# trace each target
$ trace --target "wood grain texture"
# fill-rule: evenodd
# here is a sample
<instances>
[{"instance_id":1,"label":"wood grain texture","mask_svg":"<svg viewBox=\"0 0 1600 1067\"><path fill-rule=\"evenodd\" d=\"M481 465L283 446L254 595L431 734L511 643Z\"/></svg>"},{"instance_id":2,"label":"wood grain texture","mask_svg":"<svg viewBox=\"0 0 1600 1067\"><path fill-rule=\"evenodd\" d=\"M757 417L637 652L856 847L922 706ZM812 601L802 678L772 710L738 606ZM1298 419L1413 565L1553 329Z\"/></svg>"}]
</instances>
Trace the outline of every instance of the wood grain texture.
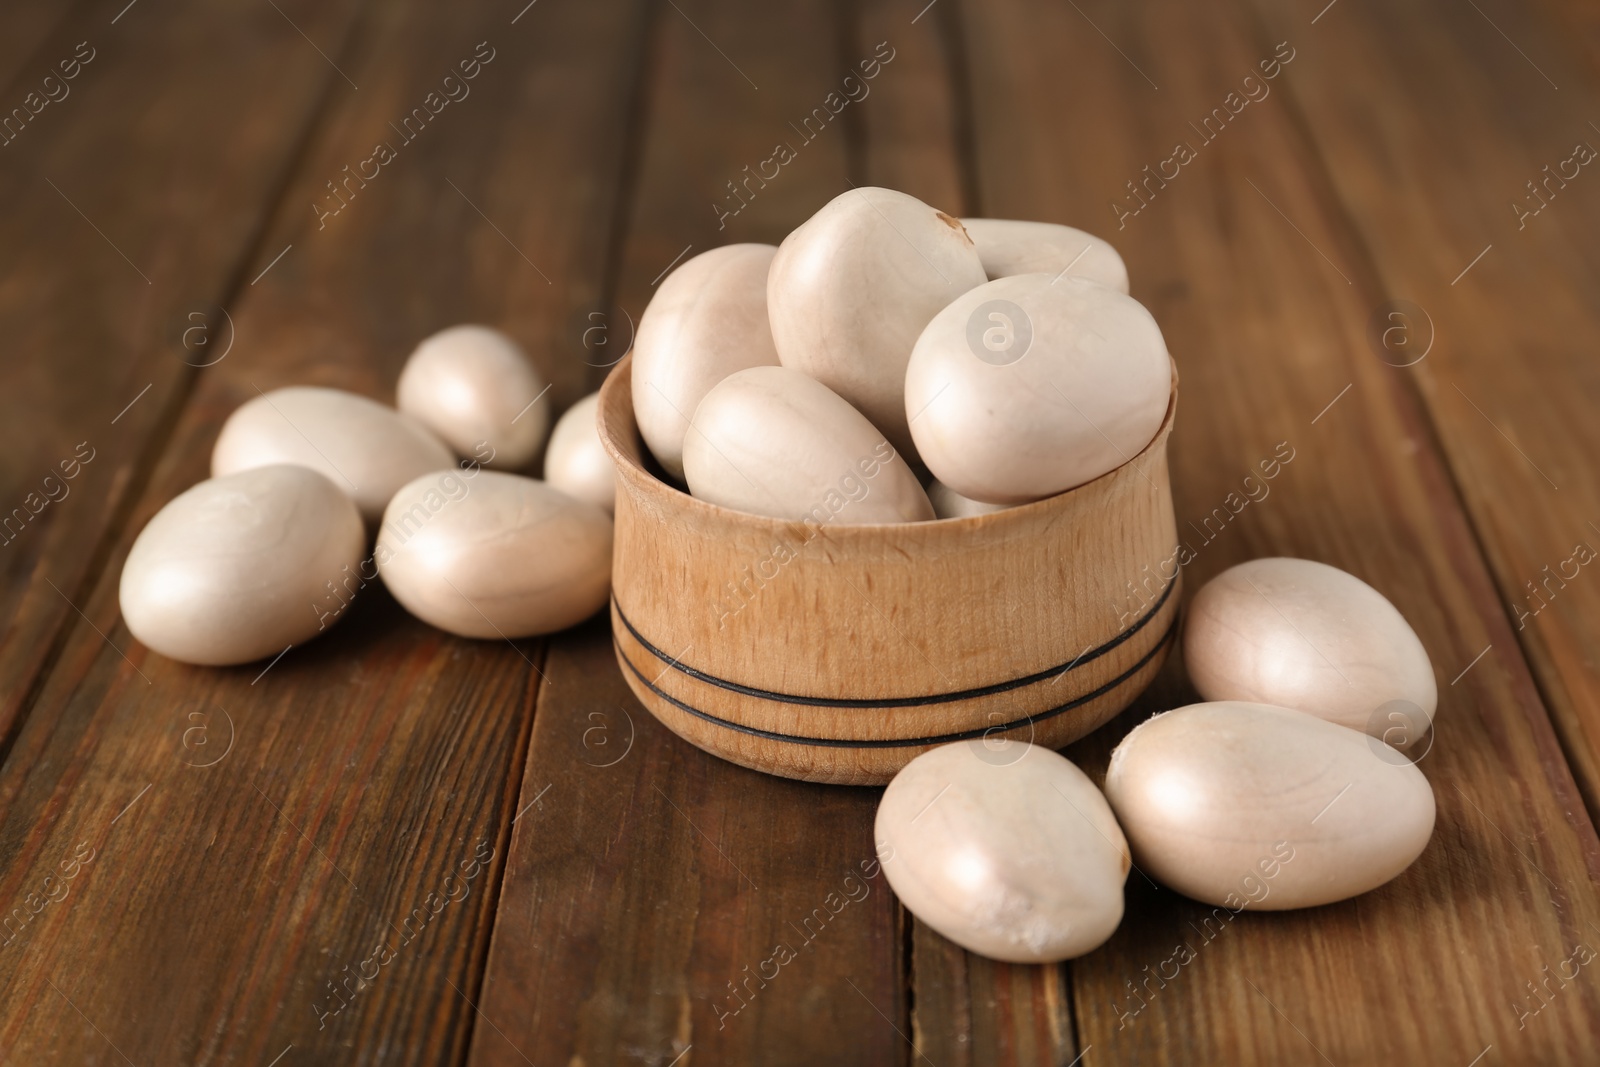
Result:
<instances>
[{"instance_id":1,"label":"wood grain texture","mask_svg":"<svg viewBox=\"0 0 1600 1067\"><path fill-rule=\"evenodd\" d=\"M1471 18L1453 18L1448 4L1409 2L1327 16L1289 87L1340 203L1371 261L1376 285L1423 311L1402 311L1417 345L1433 342L1426 357L1401 373L1418 389L1469 513L1592 815L1600 812L1600 671L1592 652L1600 643L1600 583L1584 561L1600 559L1600 483L1592 476L1600 429L1595 416L1600 370L1590 353L1600 334L1600 260L1590 236L1600 222L1600 181L1571 160L1576 144L1600 154L1600 129L1593 125L1600 100L1600 73L1563 27L1531 10L1488 4ZM1343 57L1360 53L1370 72L1357 96L1339 70ZM1281 37L1294 17L1282 4L1260 3L1262 18ZM1372 101L1396 97L1416 102L1375 115ZM1428 49L1396 47L1427 34ZM1399 362L1423 349L1392 353Z\"/></svg>"},{"instance_id":2,"label":"wood grain texture","mask_svg":"<svg viewBox=\"0 0 1600 1067\"><path fill-rule=\"evenodd\" d=\"M227 671L185 667L140 649L117 622L116 579L130 536L121 538L6 764L0 806L0 900L29 910L64 884L5 948L0 1045L7 1062L271 1063L429 1063L460 1061L479 1016L474 1007L540 669L538 644L454 640L408 617L374 584L356 598L332 633L275 661ZM379 4L326 63L338 65L331 112L299 162L232 316L238 337L232 355L206 370L131 521L135 532L166 499L203 477L219 422L242 399L291 380L343 386L387 400L410 345L437 326L474 318L507 327L529 344L547 377L574 394L584 375L570 316L594 303L622 156L616 130L626 112L641 20L637 5L542 6L515 25L500 5ZM315 198L382 139L396 141L396 155L320 230ZM426 101L475 52L482 62L468 93L440 108ZM410 139L390 128L416 106L434 112ZM95 850L91 863L73 860L78 841Z\"/></svg>"},{"instance_id":3,"label":"wood grain texture","mask_svg":"<svg viewBox=\"0 0 1600 1067\"><path fill-rule=\"evenodd\" d=\"M979 207L984 213L1080 223L1114 240L1128 260L1134 292L1160 320L1184 378L1185 405L1171 446L1180 528L1192 520L1192 584L1241 559L1277 553L1322 559L1358 574L1389 596L1418 630L1442 677L1437 742L1423 764L1440 802L1436 838L1414 868L1374 894L1324 909L1235 919L1140 1007L1129 995L1185 941L1199 941L1204 909L1131 880L1128 916L1109 944L1071 966L1080 1039L1099 1058L1141 1062L1468 1062L1492 1044L1499 1062L1580 1062L1600 1026L1594 983L1570 980L1532 1020L1518 1016L1545 964L1565 960L1596 922L1596 843L1526 664L1514 654L1478 665L1469 687L1448 684L1487 645L1514 649L1511 626L1412 393L1367 346L1364 327L1381 298L1352 273L1359 254L1324 195L1326 185L1281 98L1241 107L1212 139L1193 129L1272 54L1245 13L1162 3L1137 14L1100 3L1076 9L1014 2L964 10L975 95ZM1137 200L1129 188L1186 139L1196 158ZM1091 768L1127 724L1127 716L1072 751ZM1295 455L1269 482L1258 467L1283 442ZM1310 51L1316 38L1302 28L1287 47ZM1297 72L1291 60L1272 85L1279 91ZM1039 38L1067 43L1061 53L1031 46Z\"/></svg>"},{"instance_id":4,"label":"wood grain texture","mask_svg":"<svg viewBox=\"0 0 1600 1067\"><path fill-rule=\"evenodd\" d=\"M752 8L728 2L375 6L171 8L115 0L0 15L0 80L16 88L87 37L98 56L0 157L3 358L0 362L0 510L18 504L83 439L99 449L74 482L0 551L0 722L31 708L0 774L0 1062L121 1064L710 1062L1013 1063L1588 1063L1600 1034L1593 966L1562 979L1580 945L1600 946L1600 853L1576 783L1594 783L1594 605L1586 567L1517 631L1525 584L1570 555L1565 530L1593 519L1593 252L1588 166L1519 232L1509 199L1584 138L1599 64L1593 12L1572 4L1214 5L877 0ZM1398 603L1435 657L1442 693L1437 740L1422 764L1441 802L1437 834L1423 860L1389 887L1328 909L1223 917L1130 874L1127 919L1107 947L1062 967L1010 967L969 955L907 916L871 865L874 791L777 780L718 761L672 736L629 695L603 618L543 645L457 641L413 621L374 586L334 632L270 666L198 671L144 652L117 622L115 580L130 537L163 501L201 477L218 424L258 388L315 381L389 400L400 361L427 331L470 318L506 327L534 352L562 408L616 362L663 268L721 242L777 239L850 183L901 187L950 211L1073 222L1115 241L1183 370L1184 403L1171 453L1190 589L1237 560L1276 553L1315 557L1356 572ZM1175 656L1138 704L1067 753L1097 776L1118 738L1149 713L1194 699ZM1426 309L1439 341L1416 367L1389 367L1370 327L1400 297ZM1282 39L1296 55L1214 142L1194 129ZM497 57L411 141L393 128L482 40ZM870 91L809 135L796 128L882 40L896 49ZM197 375L183 331L221 300L233 315L230 357ZM399 151L320 228L316 208L382 138ZM1180 138L1200 146L1176 179L1142 184ZM748 179L781 139L797 151L775 180Z\"/></svg>"},{"instance_id":5,"label":"wood grain texture","mask_svg":"<svg viewBox=\"0 0 1600 1067\"><path fill-rule=\"evenodd\" d=\"M130 14L111 25L121 4L82 4L50 32L42 9L8 10L0 65L18 59L3 53L31 41L31 57L8 82L5 108L23 107L49 70L77 70L50 90L54 95L0 150L0 248L4 248L0 327L9 349L0 373L0 572L0 753L52 656L62 625L77 622L86 580L98 573L102 539L120 525L130 492L136 492L154 458L148 453L202 361L207 338L224 343L219 303L229 297L266 221L268 205L334 74L297 31L270 8L241 14L186 4L151 18ZM354 3L291 8L303 28L333 48L349 29Z\"/></svg>"},{"instance_id":6,"label":"wood grain texture","mask_svg":"<svg viewBox=\"0 0 1600 1067\"><path fill-rule=\"evenodd\" d=\"M494 1028L478 1028L470 1062L669 1062L893 1063L906 1057L896 908L875 863L870 818L876 793L776 779L720 761L673 736L633 699L617 669L608 625L593 623L551 645L501 901L481 1006Z\"/></svg>"},{"instance_id":7,"label":"wood grain texture","mask_svg":"<svg viewBox=\"0 0 1600 1067\"><path fill-rule=\"evenodd\" d=\"M955 4L869 0L858 5L856 39L864 46L888 39L897 52L895 77L879 79L870 104L862 108L864 167L861 181L902 190L948 212L963 216L975 213L971 117L964 41ZM907 915L912 937L908 974L913 996L912 1034L921 1062L949 1065L972 1063L1069 1063L1078 1053L1072 1023L1066 967L1034 967L1003 964L970 954Z\"/></svg>"},{"instance_id":8,"label":"wood grain texture","mask_svg":"<svg viewBox=\"0 0 1600 1067\"><path fill-rule=\"evenodd\" d=\"M868 56L880 42L887 42L895 53L894 63L883 78L874 79L869 97L857 113L861 129L861 183L903 191L938 209L962 218L971 212L970 166L963 154L970 134L961 42L950 16L953 9L905 0L860 0L852 7L854 54Z\"/></svg>"},{"instance_id":9,"label":"wood grain texture","mask_svg":"<svg viewBox=\"0 0 1600 1067\"><path fill-rule=\"evenodd\" d=\"M786 781L736 767L676 739L633 699L616 665L609 626L553 640L518 807L528 811L515 827L481 1006L501 1033L480 1026L471 1053L475 1064L568 1063L900 1063L910 1057L900 916L882 877L862 870L875 859L871 827L877 792ZM834 119L806 139L794 129L864 56L843 53L837 10L796 3L764 5L759 18L737 2L679 1L658 11L638 175L616 292L636 322L658 276L675 260L731 241L774 241L848 186L847 141ZM776 142L792 143L796 157L763 187L752 180L746 200L734 200L726 185L771 156ZM714 204L740 205L721 230ZM875 80L896 74L892 61Z\"/></svg>"},{"instance_id":10,"label":"wood grain texture","mask_svg":"<svg viewBox=\"0 0 1600 1067\"><path fill-rule=\"evenodd\" d=\"M987 1064L1023 1064L1056 1065L1071 1062L1075 1041L1070 1006L1069 968L1065 965L1038 966L1001 963L970 953L921 923L913 921L912 972L914 994L913 1033L920 1059L946 1067Z\"/></svg>"}]
</instances>

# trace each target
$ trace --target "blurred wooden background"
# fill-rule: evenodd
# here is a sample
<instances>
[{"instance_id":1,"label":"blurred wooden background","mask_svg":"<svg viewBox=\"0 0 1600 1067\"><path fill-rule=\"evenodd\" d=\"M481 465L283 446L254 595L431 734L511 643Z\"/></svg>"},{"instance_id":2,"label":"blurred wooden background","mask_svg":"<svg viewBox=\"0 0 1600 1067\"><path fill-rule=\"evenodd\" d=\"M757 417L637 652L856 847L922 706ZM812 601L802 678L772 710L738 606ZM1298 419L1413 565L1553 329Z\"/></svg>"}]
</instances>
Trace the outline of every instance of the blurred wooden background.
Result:
<instances>
[{"instance_id":1,"label":"blurred wooden background","mask_svg":"<svg viewBox=\"0 0 1600 1067\"><path fill-rule=\"evenodd\" d=\"M0 28L0 755L0 1062L21 1064L860 1063L1552 1064L1592 1062L1600 1042L1600 668L1600 481L1600 228L1600 11L1577 0L1221 0L848 0L750 5L726 0L97 1L6 6ZM774 780L714 760L667 734L629 697L602 618L549 641L458 641L411 619L375 586L330 635L266 665L191 669L146 652L119 622L116 581L130 540L160 505L203 477L220 420L258 389L317 382L392 400L397 370L417 339L460 320L505 327L534 353L561 409L598 385L669 264L725 241L774 241L852 183L896 186L952 212L1070 222L1116 243L1181 368L1183 396L1171 449L1179 522L1196 524L1188 587L1255 555L1303 555L1347 568L1385 592L1416 626L1438 669L1442 701L1424 768L1440 802L1436 837L1416 866L1372 895L1314 911L1242 915L1208 940L1201 907L1133 877L1124 925L1105 947L1063 967L1008 967L970 956L912 920L878 877L808 941L796 929L871 854L875 792ZM1138 717L1189 699L1177 661L1136 708L1068 752L1093 772ZM1264 496L1237 507L1245 475L1284 446L1294 454ZM798 952L771 980L749 981L782 942ZM782 144L795 156L770 180L747 181Z\"/></svg>"}]
</instances>

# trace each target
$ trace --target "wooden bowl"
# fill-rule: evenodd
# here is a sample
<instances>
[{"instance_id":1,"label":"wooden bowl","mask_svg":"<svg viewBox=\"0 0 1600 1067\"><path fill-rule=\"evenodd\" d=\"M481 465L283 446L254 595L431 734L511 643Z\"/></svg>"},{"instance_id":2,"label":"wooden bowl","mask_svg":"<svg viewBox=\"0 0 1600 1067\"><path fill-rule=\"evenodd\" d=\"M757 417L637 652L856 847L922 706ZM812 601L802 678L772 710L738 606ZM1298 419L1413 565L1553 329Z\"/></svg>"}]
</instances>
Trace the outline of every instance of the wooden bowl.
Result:
<instances>
[{"instance_id":1,"label":"wooden bowl","mask_svg":"<svg viewBox=\"0 0 1600 1067\"><path fill-rule=\"evenodd\" d=\"M675 733L717 756L767 773L827 783L880 784L932 745L967 740L981 758L1011 758L993 738L1018 738L1057 749L1087 734L1123 709L1148 685L1163 663L1175 635L1180 581L1166 451L1178 389L1154 440L1127 464L1078 488L1040 501L983 516L896 525L816 524L751 515L698 500L665 481L641 442L631 406L631 355L616 366L601 389L597 428L618 472L611 613L617 657L639 701Z\"/></svg>"}]
</instances>

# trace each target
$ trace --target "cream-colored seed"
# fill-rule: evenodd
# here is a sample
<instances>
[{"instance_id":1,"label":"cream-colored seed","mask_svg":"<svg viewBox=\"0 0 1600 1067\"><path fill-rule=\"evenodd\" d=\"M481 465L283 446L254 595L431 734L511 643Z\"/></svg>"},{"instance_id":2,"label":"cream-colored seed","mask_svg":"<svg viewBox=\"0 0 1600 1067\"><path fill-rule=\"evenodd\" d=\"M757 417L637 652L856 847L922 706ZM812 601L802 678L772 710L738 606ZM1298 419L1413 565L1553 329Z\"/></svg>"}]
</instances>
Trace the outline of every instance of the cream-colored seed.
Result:
<instances>
[{"instance_id":1,"label":"cream-colored seed","mask_svg":"<svg viewBox=\"0 0 1600 1067\"><path fill-rule=\"evenodd\" d=\"M506 334L486 326L466 324L443 329L422 341L408 359L398 380L397 408L429 428L462 457L498 469L517 470L533 459L550 426L550 414L546 386L520 346Z\"/></svg>"},{"instance_id":2,"label":"cream-colored seed","mask_svg":"<svg viewBox=\"0 0 1600 1067\"><path fill-rule=\"evenodd\" d=\"M1078 276L1107 286L1125 294L1129 291L1128 273L1121 257L1109 243L1084 231L1053 223L998 219L964 218L962 222L975 245L989 279L1041 272L1053 275Z\"/></svg>"},{"instance_id":3,"label":"cream-colored seed","mask_svg":"<svg viewBox=\"0 0 1600 1067\"><path fill-rule=\"evenodd\" d=\"M914 456L904 397L906 366L917 338L932 317L955 298L987 280L979 256L958 220L903 193L871 187L851 190L836 197L784 240L769 270L767 297L776 349L783 365L814 377L854 405L908 458Z\"/></svg>"},{"instance_id":4,"label":"cream-colored seed","mask_svg":"<svg viewBox=\"0 0 1600 1067\"><path fill-rule=\"evenodd\" d=\"M767 311L767 276L777 247L764 244L736 244L712 249L686 261L663 280L642 316L633 350L632 392L636 421L645 444L669 474L683 478L682 444L695 409L708 391L722 379L742 369L779 363Z\"/></svg>"},{"instance_id":5,"label":"cream-colored seed","mask_svg":"<svg viewBox=\"0 0 1600 1067\"><path fill-rule=\"evenodd\" d=\"M238 664L274 655L314 637L341 614L329 611L330 587L349 588L358 578L365 535L355 504L322 474L298 465L266 465L202 482L169 501L139 533L123 566L118 590L122 615L134 637L158 653L183 662L210 665Z\"/></svg>"},{"instance_id":6,"label":"cream-colored seed","mask_svg":"<svg viewBox=\"0 0 1600 1067\"><path fill-rule=\"evenodd\" d=\"M1367 731L1404 750L1426 734L1437 705L1437 684L1428 654L1409 624L1383 595L1352 575L1317 561L1289 558L1261 558L1222 571L1197 593L1187 613L1183 642L1186 669L1198 692L1207 700L1249 701L1295 708L1360 731Z\"/></svg>"},{"instance_id":7,"label":"cream-colored seed","mask_svg":"<svg viewBox=\"0 0 1600 1067\"><path fill-rule=\"evenodd\" d=\"M683 451L687 480L694 497L749 513L819 523L891 523L934 519L933 508L917 479L881 433L837 394L800 372L782 367L759 367L737 372L714 387L698 407Z\"/></svg>"},{"instance_id":8,"label":"cream-colored seed","mask_svg":"<svg viewBox=\"0 0 1600 1067\"><path fill-rule=\"evenodd\" d=\"M1134 729L1114 751L1106 778L1105 792L1133 849L1134 862L1152 878L1195 899L1237 911L1244 907L1272 910L1313 906L1340 900L1374 889L1400 874L1426 847L1434 825L1436 801L1420 769L1371 737L1302 712L1256 703L1216 702L1188 706L1156 716Z\"/></svg>"},{"instance_id":9,"label":"cream-colored seed","mask_svg":"<svg viewBox=\"0 0 1600 1067\"><path fill-rule=\"evenodd\" d=\"M417 617L451 633L474 638L514 638L557 631L587 619L605 604L609 591L613 523L605 511L533 479L498 471L437 471L402 486L386 510L374 553L379 573L397 600Z\"/></svg>"},{"instance_id":10,"label":"cream-colored seed","mask_svg":"<svg viewBox=\"0 0 1600 1067\"><path fill-rule=\"evenodd\" d=\"M1164 419L1171 392L1171 363L1160 330L1147 310L1128 296L1082 278L1027 274L991 281L960 296L933 318L916 342L906 373L904 405L921 458L940 481L965 497L992 503L1021 504L1073 488L1127 463L1151 441Z\"/></svg>"},{"instance_id":11,"label":"cream-colored seed","mask_svg":"<svg viewBox=\"0 0 1600 1067\"><path fill-rule=\"evenodd\" d=\"M614 510L616 487L615 467L599 438L596 420L599 396L596 392L577 402L558 420L547 447L544 465L545 482L575 498L600 506L609 512Z\"/></svg>"},{"instance_id":12,"label":"cream-colored seed","mask_svg":"<svg viewBox=\"0 0 1600 1067\"><path fill-rule=\"evenodd\" d=\"M971 517L1006 510L1012 505L987 503L971 499L963 496L936 480L929 486L927 491L937 517L941 519Z\"/></svg>"},{"instance_id":13,"label":"cream-colored seed","mask_svg":"<svg viewBox=\"0 0 1600 1067\"><path fill-rule=\"evenodd\" d=\"M1105 798L1085 774L1058 753L1017 741L979 739L933 749L908 763L887 786L876 814L875 835L884 873L899 899L919 920L968 950L999 960L1028 963L1052 962L1083 955L1108 939L1124 914L1123 888L1129 869L1128 846Z\"/></svg>"},{"instance_id":14,"label":"cream-colored seed","mask_svg":"<svg viewBox=\"0 0 1600 1067\"><path fill-rule=\"evenodd\" d=\"M211 471L214 478L270 464L293 464L319 471L354 500L364 520L374 525L398 488L425 472L451 468L456 463L448 448L417 421L360 395L323 387L287 387L259 395L234 411L222 428L212 454Z\"/></svg>"}]
</instances>

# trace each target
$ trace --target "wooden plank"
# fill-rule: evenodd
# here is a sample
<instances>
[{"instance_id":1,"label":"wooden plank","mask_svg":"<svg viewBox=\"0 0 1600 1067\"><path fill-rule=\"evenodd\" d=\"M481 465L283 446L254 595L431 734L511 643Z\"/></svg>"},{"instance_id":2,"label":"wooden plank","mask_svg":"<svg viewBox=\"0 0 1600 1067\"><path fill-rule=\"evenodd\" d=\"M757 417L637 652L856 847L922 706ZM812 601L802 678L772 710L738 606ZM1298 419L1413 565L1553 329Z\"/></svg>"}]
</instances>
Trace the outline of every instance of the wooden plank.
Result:
<instances>
[{"instance_id":1,"label":"wooden plank","mask_svg":"<svg viewBox=\"0 0 1600 1067\"><path fill-rule=\"evenodd\" d=\"M942 1065L993 1064L1059 1064L1071 1062L1074 1039L1067 966L1031 966L1000 963L972 954L913 919L913 950L914 1032L917 1049L927 1061Z\"/></svg>"},{"instance_id":2,"label":"wooden plank","mask_svg":"<svg viewBox=\"0 0 1600 1067\"><path fill-rule=\"evenodd\" d=\"M634 701L617 667L608 627L598 626L552 644L518 808L528 808L513 835L481 1007L496 1029L479 1028L471 1051L474 1064L549 1063L896 1063L909 1058L900 915L873 860L872 820L877 791L811 785L765 776L713 758L671 735ZM872 96L803 134L797 127L858 62L835 10L793 3L750 8L727 0L681 0L659 10L636 195L621 262L619 301L637 319L659 275L672 263L725 242L775 240L849 186L852 109L877 103ZM752 180L737 200L726 183L746 180L782 141L796 156L765 184ZM871 83L883 86L899 73L895 59Z\"/></svg>"},{"instance_id":3,"label":"wooden plank","mask_svg":"<svg viewBox=\"0 0 1600 1067\"><path fill-rule=\"evenodd\" d=\"M480 1006L495 1027L477 1029L470 1062L668 1062L889 1063L906 1059L899 976L900 932L896 908L880 873L873 877L871 819L876 792L780 780L722 762L675 738L635 701L617 669L608 626L594 624L552 643L533 736Z\"/></svg>"},{"instance_id":4,"label":"wooden plank","mask_svg":"<svg viewBox=\"0 0 1600 1067\"><path fill-rule=\"evenodd\" d=\"M1538 7L1558 21L1558 34L1564 32L1576 35L1578 41L1587 51L1592 63L1600 63L1600 12L1582 0L1545 0ZM1537 16L1534 21L1541 24L1538 31L1548 39L1546 27L1542 25L1543 19ZM1497 14L1496 25L1504 24Z\"/></svg>"},{"instance_id":5,"label":"wooden plank","mask_svg":"<svg viewBox=\"0 0 1600 1067\"><path fill-rule=\"evenodd\" d=\"M1589 237L1600 224L1600 181L1586 181L1592 168L1568 164L1571 182L1556 172L1580 142L1600 153L1600 128L1593 125L1600 73L1567 29L1533 9L1486 4L1463 15L1449 5L1419 0L1371 11L1361 7L1319 21L1317 41L1290 86L1338 196L1362 240L1384 292L1424 309L1414 330L1437 338L1426 358L1401 372L1419 391L1490 562L1522 648L1531 663L1593 818L1600 810L1600 674L1591 651L1600 644L1600 586L1582 562L1600 555L1600 484L1592 475L1600 438L1600 371L1592 352L1600 333L1600 270ZM1344 57L1360 54L1372 71L1357 94L1340 69ZM1261 3L1267 25L1284 28L1297 18L1282 5ZM1417 102L1371 121L1372 99L1403 98ZM1425 36L1431 45L1417 54L1398 45ZM1485 659L1510 652L1498 642Z\"/></svg>"},{"instance_id":6,"label":"wooden plank","mask_svg":"<svg viewBox=\"0 0 1600 1067\"><path fill-rule=\"evenodd\" d=\"M894 76L878 79L870 105L860 109L865 182L906 191L942 209L962 216L976 211L968 143L971 135L963 41L954 6L890 0L866 0L856 16L857 51L865 53L882 40L895 48ZM942 1066L982 1063L1066 1063L1076 1054L1066 967L1013 966L970 954L906 914L911 933L912 1036L919 1058Z\"/></svg>"},{"instance_id":7,"label":"wooden plank","mask_svg":"<svg viewBox=\"0 0 1600 1067\"><path fill-rule=\"evenodd\" d=\"M865 183L903 191L947 212L966 214L974 198L964 148L968 136L962 46L950 7L928 7L910 0L860 0L853 10L853 54L867 56L882 42L891 48L895 57L885 76L873 80L868 102L856 113L861 126L862 179Z\"/></svg>"},{"instance_id":8,"label":"wooden plank","mask_svg":"<svg viewBox=\"0 0 1600 1067\"><path fill-rule=\"evenodd\" d=\"M27 44L32 55L6 89L5 107L39 108L0 149L0 197L13 208L0 214L5 284L0 286L0 326L10 354L0 365L0 516L0 751L6 749L64 624L77 621L85 584L99 570L101 541L121 522L129 494L147 476L149 449L205 356L204 340L223 333L219 308L259 237L266 209L333 73L295 28L276 12L130 11L112 24L121 4L85 4L52 30L42 7L10 13L0 68ZM353 3L290 9L301 27L333 49L348 29ZM212 34L215 44L200 48L196 34Z\"/></svg>"},{"instance_id":9,"label":"wooden plank","mask_svg":"<svg viewBox=\"0 0 1600 1067\"><path fill-rule=\"evenodd\" d=\"M0 900L25 907L64 884L66 896L29 916L0 970L0 1045L8 1061L272 1063L436 1063L461 1059L479 1016L474 1006L542 657L539 644L459 641L407 617L377 585L366 589L334 632L273 662L226 670L187 668L140 649L117 622L116 579L129 539L122 536L6 765L0 812ZM338 70L333 109L300 159L232 313L238 340L232 355L207 370L132 518L134 531L171 495L204 476L217 426L238 401L290 380L344 386L387 399L408 348L430 329L469 318L504 324L532 347L546 374L570 395L582 385L581 348L567 324L595 305L620 166L619 138L638 50L638 4L541 5L521 15L500 5L375 4L345 49L323 45ZM384 139L397 154L319 229L318 198ZM424 105L437 113L411 139L389 127ZM79 841L96 852L62 883ZM427 104L429 92L457 94L444 108ZM461 62L476 59L475 78L460 81Z\"/></svg>"},{"instance_id":10,"label":"wooden plank","mask_svg":"<svg viewBox=\"0 0 1600 1067\"><path fill-rule=\"evenodd\" d=\"M1419 862L1394 883L1357 900L1305 912L1241 915L1209 941L1196 932L1207 910L1132 879L1126 920L1107 946L1072 965L1079 1038L1091 1057L1137 1062L1389 1062L1466 1064L1492 1046L1495 1062L1579 1062L1600 1035L1600 999L1592 982L1569 981L1539 1001L1531 988L1596 930L1597 843L1504 610L1414 396L1368 348L1364 332L1373 307L1387 298L1367 273L1281 94L1321 28L1294 31L1270 98L1242 109L1212 141L1189 127L1227 99L1273 50L1242 12L1167 3L1137 12L1103 3L1061 6L1015 0L967 13L981 207L988 214L1078 222L1114 240L1128 259L1134 290L1161 321L1183 375L1177 431L1171 449L1180 521L1194 519L1190 589L1225 566L1256 555L1285 554L1324 559L1362 576L1390 596L1416 627L1442 676L1438 740L1423 764L1440 802L1437 835ZM1196 143L1195 157L1139 201L1128 187L1184 140ZM1138 1001L1130 995L1184 943L1197 943L1194 959ZM1132 718L1126 716L1070 753L1093 769ZM1294 457L1269 485L1257 472L1283 442ZM1465 685L1449 684L1488 644L1507 653L1476 665ZM1229 518L1206 532L1197 525L1221 504ZM1232 515L1224 501L1271 491ZM1383 115L1403 109L1403 101L1385 100ZM1124 195L1126 216L1107 207Z\"/></svg>"},{"instance_id":11,"label":"wooden plank","mask_svg":"<svg viewBox=\"0 0 1600 1067\"><path fill-rule=\"evenodd\" d=\"M42 115L53 103L63 103L71 97L72 85L60 86L63 71L56 66L63 57L38 52L39 45L74 12L71 4L53 5L36 4L14 7L4 14L4 34L0 36L0 83L5 90L3 114L10 115L10 109L19 106L28 107L30 117L21 129L31 123L33 115ZM0 150L9 149L21 130L14 127L0 127ZM36 91L49 102L40 107L37 100L29 106L25 99L28 92ZM42 80L48 75L56 81L47 87Z\"/></svg>"},{"instance_id":12,"label":"wooden plank","mask_svg":"<svg viewBox=\"0 0 1600 1067\"><path fill-rule=\"evenodd\" d=\"M646 305L663 270L716 245L747 241L778 242L801 220L848 186L851 128L858 120L855 103L823 119L814 115L832 92L843 96L842 80L859 57L845 57L839 11L818 12L785 6L763 11L760 16L709 3L661 11L653 77L644 107L645 137L617 288L621 302L636 318ZM793 161L763 167L780 144L789 148ZM872 84L894 72L892 62Z\"/></svg>"}]
</instances>

